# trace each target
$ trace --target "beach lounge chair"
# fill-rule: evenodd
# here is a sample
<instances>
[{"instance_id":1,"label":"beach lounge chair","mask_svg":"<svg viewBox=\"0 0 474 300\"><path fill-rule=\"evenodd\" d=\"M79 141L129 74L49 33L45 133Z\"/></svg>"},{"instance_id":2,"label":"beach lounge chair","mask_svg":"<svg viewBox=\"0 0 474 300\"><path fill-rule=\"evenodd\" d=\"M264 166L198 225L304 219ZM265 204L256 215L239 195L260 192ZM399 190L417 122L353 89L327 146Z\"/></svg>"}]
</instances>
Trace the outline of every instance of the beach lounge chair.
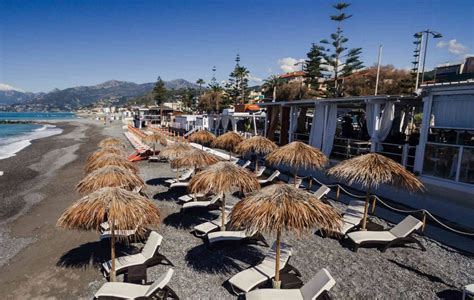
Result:
<instances>
[{"instance_id":1,"label":"beach lounge chair","mask_svg":"<svg viewBox=\"0 0 474 300\"><path fill-rule=\"evenodd\" d=\"M255 172L256 177L260 177L264 172L266 170L266 166L260 166L256 172L256 174Z\"/></svg>"},{"instance_id":2,"label":"beach lounge chair","mask_svg":"<svg viewBox=\"0 0 474 300\"><path fill-rule=\"evenodd\" d=\"M107 282L101 286L101 288L94 294L94 299L151 299L159 294L161 300L170 297L174 299L179 299L176 294L168 285L174 272L173 269L168 269L168 271L160 276L155 282L150 285L144 285L122 282Z\"/></svg>"},{"instance_id":3,"label":"beach lounge chair","mask_svg":"<svg viewBox=\"0 0 474 300\"><path fill-rule=\"evenodd\" d=\"M340 238L345 235L349 232L355 231L359 228L364 215L364 205L365 205L364 201L356 200L351 200L342 215L343 216L342 221L342 226L340 230L333 232L338 234ZM320 232L323 236L330 232L325 229L319 229Z\"/></svg>"},{"instance_id":4,"label":"beach lounge chair","mask_svg":"<svg viewBox=\"0 0 474 300\"><path fill-rule=\"evenodd\" d=\"M137 228L136 228L132 230L115 230L115 237L118 238L122 239L126 239L134 237L137 233ZM112 237L112 233L110 230L106 230L101 233L100 238L101 241L106 239L110 239Z\"/></svg>"},{"instance_id":5,"label":"beach lounge chair","mask_svg":"<svg viewBox=\"0 0 474 300\"><path fill-rule=\"evenodd\" d=\"M240 231L220 231L212 232L207 235L207 242L210 248L217 243L227 242L231 242L252 243L257 244L260 242L267 247L269 246L264 237L261 233L257 231L249 232L245 230Z\"/></svg>"},{"instance_id":6,"label":"beach lounge chair","mask_svg":"<svg viewBox=\"0 0 474 300\"><path fill-rule=\"evenodd\" d=\"M303 178L299 177L297 177L296 180L296 187L301 187L303 182ZM287 182L288 184L295 185L295 179L293 177L289 177Z\"/></svg>"},{"instance_id":7,"label":"beach lounge chair","mask_svg":"<svg viewBox=\"0 0 474 300\"><path fill-rule=\"evenodd\" d=\"M220 207L221 197L221 195L215 195L208 201L194 201L188 202L183 204L181 211L182 211L190 209L203 209L205 208L209 210L215 209Z\"/></svg>"},{"instance_id":8,"label":"beach lounge chair","mask_svg":"<svg viewBox=\"0 0 474 300\"><path fill-rule=\"evenodd\" d=\"M125 256L119 257L115 259L116 274L121 274L126 273L130 267L135 267L140 265L144 265L148 267L156 265L164 261L166 264L173 265L166 257L159 252L159 248L163 239L161 235L154 231L151 231L149 236L141 252L136 254ZM112 262L110 259L109 261L102 263L102 269L103 275L108 278L111 270Z\"/></svg>"},{"instance_id":9,"label":"beach lounge chair","mask_svg":"<svg viewBox=\"0 0 474 300\"><path fill-rule=\"evenodd\" d=\"M327 295L327 293L336 283L334 279L327 270L323 267L318 273L299 289L260 289L252 291L246 294L245 299L250 300L267 300L265 299L280 300L288 299L297 300L311 300L316 299L323 296L323 294Z\"/></svg>"},{"instance_id":10,"label":"beach lounge chair","mask_svg":"<svg viewBox=\"0 0 474 300\"><path fill-rule=\"evenodd\" d=\"M325 185L321 185L316 191L312 192L311 192L316 198L320 200L332 190L327 186Z\"/></svg>"},{"instance_id":11,"label":"beach lounge chair","mask_svg":"<svg viewBox=\"0 0 474 300\"><path fill-rule=\"evenodd\" d=\"M181 196L178 199L179 201L184 203L192 201L197 201L198 199L207 196L204 194L189 194Z\"/></svg>"},{"instance_id":12,"label":"beach lounge chair","mask_svg":"<svg viewBox=\"0 0 474 300\"><path fill-rule=\"evenodd\" d=\"M209 233L219 229L221 225L222 221L221 215L219 215L219 217L213 220L194 226L192 233L197 237L201 238L205 237ZM225 221L225 225L229 222L229 218L230 210L226 209L225 214L226 216Z\"/></svg>"},{"instance_id":13,"label":"beach lounge chair","mask_svg":"<svg viewBox=\"0 0 474 300\"><path fill-rule=\"evenodd\" d=\"M261 184L266 184L270 183L276 179L280 174L280 171L276 170L267 178L265 179L260 179L257 181Z\"/></svg>"},{"instance_id":14,"label":"beach lounge chair","mask_svg":"<svg viewBox=\"0 0 474 300\"><path fill-rule=\"evenodd\" d=\"M427 249L416 239L412 235L414 231L420 228L423 224L420 220L410 215L409 215L394 227L392 229L384 231L361 231L348 233L347 236L354 244L353 250L357 253L359 246L366 244L377 244L384 245L381 252L385 252L390 247L398 245L403 245L409 243L416 243L424 252Z\"/></svg>"},{"instance_id":15,"label":"beach lounge chair","mask_svg":"<svg viewBox=\"0 0 474 300\"><path fill-rule=\"evenodd\" d=\"M178 188L188 187L189 186L189 182L175 182L170 185L169 189Z\"/></svg>"},{"instance_id":16,"label":"beach lounge chair","mask_svg":"<svg viewBox=\"0 0 474 300\"><path fill-rule=\"evenodd\" d=\"M269 282L275 275L276 243L271 247L263 260L258 264L242 271L236 274L229 279L228 282L233 292L237 295L247 293L252 290ZM292 254L292 249L290 245L282 243L281 245L280 262L280 273L287 273L293 270L298 276L302 276L295 268L288 264Z\"/></svg>"},{"instance_id":17,"label":"beach lounge chair","mask_svg":"<svg viewBox=\"0 0 474 300\"><path fill-rule=\"evenodd\" d=\"M245 161L241 164L238 162L236 163L243 168L247 168L249 165L250 167L251 161L247 160Z\"/></svg>"},{"instance_id":18,"label":"beach lounge chair","mask_svg":"<svg viewBox=\"0 0 474 300\"><path fill-rule=\"evenodd\" d=\"M166 183L171 184L178 182L182 182L188 180L192 175L194 171L194 169L188 169L177 179L171 179L165 180Z\"/></svg>"}]
</instances>

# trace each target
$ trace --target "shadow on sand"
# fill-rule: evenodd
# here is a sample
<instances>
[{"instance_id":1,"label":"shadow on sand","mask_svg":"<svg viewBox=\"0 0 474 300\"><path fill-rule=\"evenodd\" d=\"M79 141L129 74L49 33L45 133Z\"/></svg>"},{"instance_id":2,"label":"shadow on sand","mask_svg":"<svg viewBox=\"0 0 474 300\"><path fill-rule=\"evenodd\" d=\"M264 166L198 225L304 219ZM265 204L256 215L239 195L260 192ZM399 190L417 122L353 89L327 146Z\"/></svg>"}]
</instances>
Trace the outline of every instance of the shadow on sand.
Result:
<instances>
[{"instance_id":1,"label":"shadow on sand","mask_svg":"<svg viewBox=\"0 0 474 300\"><path fill-rule=\"evenodd\" d=\"M156 186L160 185L165 186L170 185L164 181L169 179L173 179L175 178L167 177L163 177L161 178L156 178L150 179L145 182L147 185Z\"/></svg>"},{"instance_id":2,"label":"shadow on sand","mask_svg":"<svg viewBox=\"0 0 474 300\"><path fill-rule=\"evenodd\" d=\"M180 188L177 188L173 189L169 189L165 191L157 193L153 196L153 199L159 201L164 201L177 202L179 197L185 194L186 193L186 189Z\"/></svg>"},{"instance_id":3,"label":"shadow on sand","mask_svg":"<svg viewBox=\"0 0 474 300\"><path fill-rule=\"evenodd\" d=\"M447 289L436 293L437 297L439 297L440 299L459 300L457 299L461 300L462 298L462 291L454 289Z\"/></svg>"},{"instance_id":4,"label":"shadow on sand","mask_svg":"<svg viewBox=\"0 0 474 300\"><path fill-rule=\"evenodd\" d=\"M80 268L99 267L104 262L110 260L110 243L109 239L104 241L99 241L86 243L81 245L66 252L61 256L56 264L58 267L75 268ZM135 253L140 250L133 245L124 243L125 244L116 244L116 253L117 257Z\"/></svg>"},{"instance_id":5,"label":"shadow on sand","mask_svg":"<svg viewBox=\"0 0 474 300\"><path fill-rule=\"evenodd\" d=\"M207 211L201 211L188 212L187 213L181 212L172 213L163 219L163 223L168 226L171 226L180 229L191 229L195 226L213 219L217 218L217 214L213 214Z\"/></svg>"},{"instance_id":6,"label":"shadow on sand","mask_svg":"<svg viewBox=\"0 0 474 300\"><path fill-rule=\"evenodd\" d=\"M404 269L406 269L417 274L418 275L427 278L429 281L434 282L440 283L452 288L456 288L456 286L451 285L447 283L442 279L439 277L438 276L429 274L419 270L396 261L392 259L388 259L388 261L389 261Z\"/></svg>"},{"instance_id":7,"label":"shadow on sand","mask_svg":"<svg viewBox=\"0 0 474 300\"><path fill-rule=\"evenodd\" d=\"M263 251L255 247L247 245L243 245L239 247L215 249L209 249L205 243L189 250L185 257L186 261L190 267L197 271L215 274L219 274L232 275L246 268L250 265L254 265L261 261L264 257Z\"/></svg>"}]
</instances>

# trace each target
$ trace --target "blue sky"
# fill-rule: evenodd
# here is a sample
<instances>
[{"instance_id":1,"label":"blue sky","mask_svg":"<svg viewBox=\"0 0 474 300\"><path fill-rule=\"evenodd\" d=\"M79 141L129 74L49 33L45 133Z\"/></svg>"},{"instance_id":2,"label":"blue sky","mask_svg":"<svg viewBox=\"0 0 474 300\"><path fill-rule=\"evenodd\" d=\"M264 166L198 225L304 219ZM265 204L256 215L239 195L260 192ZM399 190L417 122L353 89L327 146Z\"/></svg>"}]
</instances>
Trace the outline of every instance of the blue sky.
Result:
<instances>
[{"instance_id":1,"label":"blue sky","mask_svg":"<svg viewBox=\"0 0 474 300\"><path fill-rule=\"evenodd\" d=\"M197 78L211 79L211 66L216 65L218 80L225 80L233 67L236 53L241 54L241 63L249 69L256 83L272 74L278 74L292 68L292 60L304 58L312 42L318 42L334 31L335 24L327 17L335 11L330 5L336 1L295 0L291 1L245 1L206 0L198 1L110 1L106 0L84 1L19 1L1 0L0 5L0 81L25 90L37 92L80 85L91 85L112 79L132 81L139 83L154 81L159 74L166 80L182 78L195 82ZM466 55L474 53L474 1L408 0L377 1L373 0L353 0L348 12L354 16L346 22L345 33L350 40L349 47L362 47L365 66L375 64L379 44L383 45L383 64L393 64L397 67L408 68L412 58L414 32L428 28L444 33L442 40L430 40L427 65L431 67L441 63L460 62Z\"/></svg>"}]
</instances>

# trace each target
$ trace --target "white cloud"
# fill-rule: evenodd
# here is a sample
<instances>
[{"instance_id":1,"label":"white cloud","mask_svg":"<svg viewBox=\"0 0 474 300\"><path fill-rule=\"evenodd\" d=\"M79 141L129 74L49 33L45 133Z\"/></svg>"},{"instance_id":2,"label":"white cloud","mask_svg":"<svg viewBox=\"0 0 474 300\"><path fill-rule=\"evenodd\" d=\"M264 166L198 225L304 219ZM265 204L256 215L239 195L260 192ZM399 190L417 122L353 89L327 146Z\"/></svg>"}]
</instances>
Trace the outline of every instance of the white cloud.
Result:
<instances>
[{"instance_id":1,"label":"white cloud","mask_svg":"<svg viewBox=\"0 0 474 300\"><path fill-rule=\"evenodd\" d=\"M247 79L252 82L259 83L263 82L263 79L255 76L249 75L248 75Z\"/></svg>"},{"instance_id":2,"label":"white cloud","mask_svg":"<svg viewBox=\"0 0 474 300\"><path fill-rule=\"evenodd\" d=\"M17 88L14 87L8 84L2 83L0 83L0 91L14 91L25 92L24 90Z\"/></svg>"},{"instance_id":3,"label":"white cloud","mask_svg":"<svg viewBox=\"0 0 474 300\"><path fill-rule=\"evenodd\" d=\"M304 59L296 59L291 57L287 57L285 58L279 59L278 62L280 69L285 72L292 72L296 71L301 70L301 65L294 66L296 65L294 64L305 61Z\"/></svg>"},{"instance_id":4,"label":"white cloud","mask_svg":"<svg viewBox=\"0 0 474 300\"><path fill-rule=\"evenodd\" d=\"M448 51L453 54L458 55L462 55L466 54L469 50L469 48L460 43L455 39L452 39L448 41L441 41L436 44L437 49L438 48L447 48Z\"/></svg>"}]
</instances>

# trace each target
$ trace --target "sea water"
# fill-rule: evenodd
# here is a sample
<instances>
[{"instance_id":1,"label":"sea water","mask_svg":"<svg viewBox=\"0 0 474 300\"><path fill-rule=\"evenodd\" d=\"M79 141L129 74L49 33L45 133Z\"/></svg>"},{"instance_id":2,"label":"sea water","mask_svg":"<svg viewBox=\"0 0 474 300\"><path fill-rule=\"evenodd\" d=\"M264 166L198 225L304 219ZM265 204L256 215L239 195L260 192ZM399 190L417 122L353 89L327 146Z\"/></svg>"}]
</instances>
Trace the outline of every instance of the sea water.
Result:
<instances>
[{"instance_id":1,"label":"sea water","mask_svg":"<svg viewBox=\"0 0 474 300\"><path fill-rule=\"evenodd\" d=\"M63 130L53 125L29 123L25 124L14 123L12 124L0 124L0 160L13 156L20 151L30 145L32 140L38 139L54 135L60 134ZM29 121L42 121L74 118L76 116L72 113L45 113L29 112L25 113L7 112L0 112L0 122L5 120L18 121L22 120Z\"/></svg>"}]
</instances>

